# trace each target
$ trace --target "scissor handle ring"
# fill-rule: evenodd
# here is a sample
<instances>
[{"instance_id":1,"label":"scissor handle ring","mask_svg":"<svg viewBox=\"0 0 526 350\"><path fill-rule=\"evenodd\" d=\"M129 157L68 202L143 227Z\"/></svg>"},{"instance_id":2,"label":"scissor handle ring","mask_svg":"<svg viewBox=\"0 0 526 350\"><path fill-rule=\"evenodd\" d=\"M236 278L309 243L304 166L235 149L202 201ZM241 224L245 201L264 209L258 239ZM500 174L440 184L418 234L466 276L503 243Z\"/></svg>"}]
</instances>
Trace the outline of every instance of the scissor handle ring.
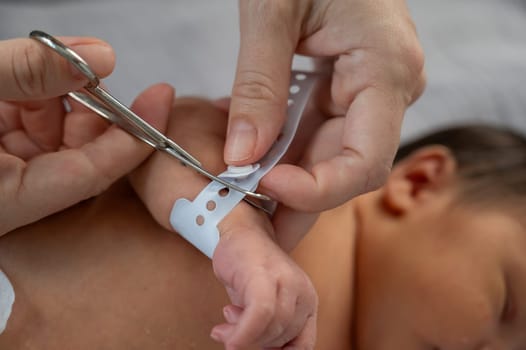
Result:
<instances>
[{"instance_id":1,"label":"scissor handle ring","mask_svg":"<svg viewBox=\"0 0 526 350\"><path fill-rule=\"evenodd\" d=\"M63 57L82 73L88 80L88 84L84 87L89 88L96 88L99 84L99 79L95 73L91 69L85 60L81 57L75 52L60 41L54 37L42 31L36 30L30 31L29 37L34 39L42 43L52 49Z\"/></svg>"}]
</instances>

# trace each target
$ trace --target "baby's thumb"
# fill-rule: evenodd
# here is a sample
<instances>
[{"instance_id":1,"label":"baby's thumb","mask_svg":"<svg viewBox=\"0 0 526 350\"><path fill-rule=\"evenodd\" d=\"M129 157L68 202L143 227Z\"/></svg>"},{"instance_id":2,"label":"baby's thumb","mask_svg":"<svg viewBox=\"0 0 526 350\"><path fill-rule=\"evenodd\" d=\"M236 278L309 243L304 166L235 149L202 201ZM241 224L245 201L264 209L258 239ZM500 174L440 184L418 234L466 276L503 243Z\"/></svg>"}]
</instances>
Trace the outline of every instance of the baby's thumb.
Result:
<instances>
[{"instance_id":1,"label":"baby's thumb","mask_svg":"<svg viewBox=\"0 0 526 350\"><path fill-rule=\"evenodd\" d=\"M0 100L19 101L51 98L63 95L70 91L78 90L87 84L87 79L64 58L45 45L32 39L15 39L0 41L0 82ZM113 69L115 60L112 48L104 42L94 38L63 37L58 39L68 46L83 58L97 75L101 77L109 75Z\"/></svg>"}]
</instances>

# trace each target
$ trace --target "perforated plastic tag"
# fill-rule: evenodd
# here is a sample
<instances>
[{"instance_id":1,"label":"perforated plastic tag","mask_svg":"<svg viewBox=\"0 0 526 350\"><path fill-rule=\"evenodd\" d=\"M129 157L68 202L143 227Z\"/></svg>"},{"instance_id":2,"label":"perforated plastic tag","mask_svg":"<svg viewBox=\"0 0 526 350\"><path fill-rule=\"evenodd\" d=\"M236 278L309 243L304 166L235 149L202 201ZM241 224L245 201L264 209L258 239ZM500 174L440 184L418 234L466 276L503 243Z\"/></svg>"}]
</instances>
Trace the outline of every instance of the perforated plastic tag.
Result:
<instances>
[{"instance_id":1,"label":"perforated plastic tag","mask_svg":"<svg viewBox=\"0 0 526 350\"><path fill-rule=\"evenodd\" d=\"M244 194L238 191L230 190L225 186L216 181L211 181L192 202L183 198L176 200L170 215L170 222L173 228L188 241L206 255L211 258L220 238L217 224L243 199ZM227 170L219 175L220 178L248 190L252 191L256 189L261 178L274 167L285 153L292 142L304 110L314 85L316 77L315 73L292 71L287 116L282 132L277 140L260 162L249 166L237 167L229 166Z\"/></svg>"}]
</instances>

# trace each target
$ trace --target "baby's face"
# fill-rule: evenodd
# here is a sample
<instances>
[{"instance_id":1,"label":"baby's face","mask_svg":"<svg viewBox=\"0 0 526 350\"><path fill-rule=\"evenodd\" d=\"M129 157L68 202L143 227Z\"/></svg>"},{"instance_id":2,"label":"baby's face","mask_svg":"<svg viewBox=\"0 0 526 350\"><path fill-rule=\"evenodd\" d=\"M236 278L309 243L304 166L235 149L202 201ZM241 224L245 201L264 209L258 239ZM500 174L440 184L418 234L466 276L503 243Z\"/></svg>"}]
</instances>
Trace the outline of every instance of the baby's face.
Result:
<instances>
[{"instance_id":1,"label":"baby's face","mask_svg":"<svg viewBox=\"0 0 526 350\"><path fill-rule=\"evenodd\" d=\"M357 349L391 350L395 349L412 350L526 349L526 243L526 227L515 216L503 211L469 208L465 205L438 204L433 208L422 209L420 214L407 219L404 230L385 231L381 234L363 235L360 249L357 292L356 335Z\"/></svg>"}]
</instances>

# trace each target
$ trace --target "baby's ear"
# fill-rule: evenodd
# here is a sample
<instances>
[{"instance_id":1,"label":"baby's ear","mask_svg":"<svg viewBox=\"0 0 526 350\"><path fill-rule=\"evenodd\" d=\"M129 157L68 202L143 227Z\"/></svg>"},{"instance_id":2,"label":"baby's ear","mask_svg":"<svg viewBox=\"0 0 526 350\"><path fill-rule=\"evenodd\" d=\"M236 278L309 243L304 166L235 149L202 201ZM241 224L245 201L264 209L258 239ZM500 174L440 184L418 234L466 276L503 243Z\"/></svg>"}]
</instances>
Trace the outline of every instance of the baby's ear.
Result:
<instances>
[{"instance_id":1,"label":"baby's ear","mask_svg":"<svg viewBox=\"0 0 526 350\"><path fill-rule=\"evenodd\" d=\"M449 188L455 178L457 169L456 160L448 148L438 145L432 145L417 150L395 165L391 174L384 188L384 197L383 199L387 209L396 214L402 214L409 210L421 205L426 200Z\"/></svg>"}]
</instances>

